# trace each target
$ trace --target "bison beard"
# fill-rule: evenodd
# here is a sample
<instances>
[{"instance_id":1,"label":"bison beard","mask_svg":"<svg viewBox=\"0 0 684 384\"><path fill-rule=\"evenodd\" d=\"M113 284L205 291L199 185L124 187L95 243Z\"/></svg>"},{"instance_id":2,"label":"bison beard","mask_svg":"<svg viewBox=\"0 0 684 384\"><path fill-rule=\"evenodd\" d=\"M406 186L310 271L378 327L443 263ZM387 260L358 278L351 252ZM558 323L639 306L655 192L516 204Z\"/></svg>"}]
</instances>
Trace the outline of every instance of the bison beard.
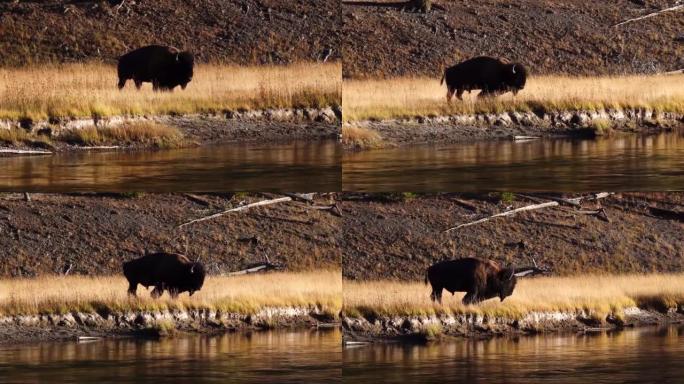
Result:
<instances>
[{"instance_id":1,"label":"bison beard","mask_svg":"<svg viewBox=\"0 0 684 384\"><path fill-rule=\"evenodd\" d=\"M154 90L171 91L179 84L184 90L193 77L194 58L191 53L184 51L182 52L175 48L166 46L152 45L131 51L120 57L117 68L119 80L118 85L119 89L123 89L128 79L133 79L137 89L141 87L143 82L152 82Z\"/></svg>"},{"instance_id":2,"label":"bison beard","mask_svg":"<svg viewBox=\"0 0 684 384\"><path fill-rule=\"evenodd\" d=\"M447 101L450 102L455 92L457 99L462 100L462 95L465 91L482 90L478 97L483 97L496 96L510 91L516 94L525 87L527 75L527 72L524 66L518 63L512 64L506 64L497 59L489 57L476 57L463 62L446 69L440 83L441 85L446 81L448 90L447 95Z\"/></svg>"},{"instance_id":3,"label":"bison beard","mask_svg":"<svg viewBox=\"0 0 684 384\"><path fill-rule=\"evenodd\" d=\"M494 297L499 297L501 301L512 294L517 282L517 278L536 273L542 273L541 269L534 267L512 268L503 268L497 263L493 261L474 258L462 258L462 259L442 261L434 264L426 270L425 284L430 283L432 288L431 299L441 304L442 292L445 288L449 293L460 292L467 292L462 300L463 304L475 304Z\"/></svg>"},{"instance_id":4,"label":"bison beard","mask_svg":"<svg viewBox=\"0 0 684 384\"><path fill-rule=\"evenodd\" d=\"M186 291L191 295L202 288L205 277L204 267L200 263L191 261L184 255L160 252L143 256L143 257L124 263L123 268L124 275L129 282L128 295L136 296L137 284L142 285L147 288L154 285L154 289L151 294L153 298L159 298L167 289L173 298Z\"/></svg>"}]
</instances>

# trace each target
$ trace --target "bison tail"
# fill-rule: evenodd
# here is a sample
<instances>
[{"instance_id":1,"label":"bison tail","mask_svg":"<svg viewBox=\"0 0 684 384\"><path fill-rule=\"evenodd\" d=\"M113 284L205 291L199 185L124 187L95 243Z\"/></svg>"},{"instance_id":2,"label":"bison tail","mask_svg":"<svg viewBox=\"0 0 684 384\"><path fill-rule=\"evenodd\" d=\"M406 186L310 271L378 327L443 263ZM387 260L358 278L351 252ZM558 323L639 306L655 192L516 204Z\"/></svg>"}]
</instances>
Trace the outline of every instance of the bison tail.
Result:
<instances>
[{"instance_id":1,"label":"bison tail","mask_svg":"<svg viewBox=\"0 0 684 384\"><path fill-rule=\"evenodd\" d=\"M442 76L440 81L440 85L443 85L445 79L446 71L446 69L443 73L443 76Z\"/></svg>"},{"instance_id":2,"label":"bison tail","mask_svg":"<svg viewBox=\"0 0 684 384\"><path fill-rule=\"evenodd\" d=\"M426 269L424 280L424 284L427 285L429 281L428 275L428 271Z\"/></svg>"}]
</instances>

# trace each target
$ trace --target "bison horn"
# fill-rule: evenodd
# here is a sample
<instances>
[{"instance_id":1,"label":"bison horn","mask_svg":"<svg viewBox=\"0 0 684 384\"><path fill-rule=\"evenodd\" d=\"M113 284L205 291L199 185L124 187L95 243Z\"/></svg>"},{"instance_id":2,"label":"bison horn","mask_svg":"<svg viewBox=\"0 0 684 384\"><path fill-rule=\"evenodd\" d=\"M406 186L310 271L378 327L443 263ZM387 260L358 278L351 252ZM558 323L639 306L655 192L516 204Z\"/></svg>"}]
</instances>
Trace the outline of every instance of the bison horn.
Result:
<instances>
[{"instance_id":1,"label":"bison horn","mask_svg":"<svg viewBox=\"0 0 684 384\"><path fill-rule=\"evenodd\" d=\"M513 278L515 275L515 268L512 268L509 278L509 280L513 279Z\"/></svg>"},{"instance_id":2,"label":"bison horn","mask_svg":"<svg viewBox=\"0 0 684 384\"><path fill-rule=\"evenodd\" d=\"M179 61L179 53L177 53L176 56L176 61Z\"/></svg>"},{"instance_id":3,"label":"bison horn","mask_svg":"<svg viewBox=\"0 0 684 384\"><path fill-rule=\"evenodd\" d=\"M516 68L515 70L516 65L514 64L512 68L512 73L515 74L516 74Z\"/></svg>"}]
</instances>

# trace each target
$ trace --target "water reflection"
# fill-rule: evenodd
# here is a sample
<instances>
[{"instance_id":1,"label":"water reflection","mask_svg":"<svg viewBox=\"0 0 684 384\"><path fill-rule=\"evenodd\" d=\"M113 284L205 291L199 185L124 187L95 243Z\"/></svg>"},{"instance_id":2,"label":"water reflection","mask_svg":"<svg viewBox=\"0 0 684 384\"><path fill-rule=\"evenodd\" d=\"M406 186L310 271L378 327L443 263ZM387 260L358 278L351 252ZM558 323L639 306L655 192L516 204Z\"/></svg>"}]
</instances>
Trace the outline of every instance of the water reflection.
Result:
<instances>
[{"instance_id":1,"label":"water reflection","mask_svg":"<svg viewBox=\"0 0 684 384\"><path fill-rule=\"evenodd\" d=\"M620 191L649 190L684 190L684 130L647 136L639 135L624 135L595 139L552 139L523 142L501 141L491 141L443 146L433 145L423 145L343 154L343 181L345 190L388 191L480 191L484 190L551 191L563 190L569 192L604 190Z\"/></svg>"},{"instance_id":2,"label":"water reflection","mask_svg":"<svg viewBox=\"0 0 684 384\"><path fill-rule=\"evenodd\" d=\"M250 335L230 334L217 337L204 336L171 338L159 341L113 340L81 344L65 342L14 346L0 346L0 383L36 383L40 382L63 383L219 383L234 382L238 383L255 382L330 382L341 381L342 354L340 345L341 337L338 329L324 332L309 331L287 332L258 332Z\"/></svg>"},{"instance_id":3,"label":"water reflection","mask_svg":"<svg viewBox=\"0 0 684 384\"><path fill-rule=\"evenodd\" d=\"M0 158L0 191L33 191L54 192L99 191L117 192L124 191L170 192L191 191L229 191L260 190L332 191L341 189L341 152L335 139L315 142L308 141L265 145L247 144L225 144L197 148L157 151L81 152L48 156L12 157Z\"/></svg>"},{"instance_id":4,"label":"water reflection","mask_svg":"<svg viewBox=\"0 0 684 384\"><path fill-rule=\"evenodd\" d=\"M684 353L684 325L660 329L643 329L620 332L576 335L523 337L517 339L497 338L483 341L465 340L430 344L425 346L394 344L345 349L343 374L346 382L424 383L431 382L494 383L526 384L531 383L638 383L651 382L670 383L681 382L684 372L681 360Z\"/></svg>"}]
</instances>

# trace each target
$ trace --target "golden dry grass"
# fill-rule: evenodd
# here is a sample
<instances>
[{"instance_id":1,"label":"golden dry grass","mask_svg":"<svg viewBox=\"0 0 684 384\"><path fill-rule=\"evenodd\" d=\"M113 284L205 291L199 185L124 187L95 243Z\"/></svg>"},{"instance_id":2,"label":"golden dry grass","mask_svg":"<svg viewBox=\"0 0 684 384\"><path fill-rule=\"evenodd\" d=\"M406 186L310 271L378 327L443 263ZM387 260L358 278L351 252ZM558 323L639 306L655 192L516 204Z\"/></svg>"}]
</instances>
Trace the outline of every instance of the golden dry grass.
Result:
<instances>
[{"instance_id":1,"label":"golden dry grass","mask_svg":"<svg viewBox=\"0 0 684 384\"><path fill-rule=\"evenodd\" d=\"M194 79L184 91L179 87L173 92L153 92L149 83L145 83L141 91L136 91L131 80L121 92L117 88L116 67L95 63L29 67L14 69L10 68L0 69L0 119L13 119L30 118L34 120L40 120L52 117L87 117L92 116L182 114L213 112L225 110L309 107L320 107L341 104L341 63L315 63L280 66L247 67L212 65L196 65Z\"/></svg>"},{"instance_id":2,"label":"golden dry grass","mask_svg":"<svg viewBox=\"0 0 684 384\"><path fill-rule=\"evenodd\" d=\"M421 77L417 78L400 78L384 80L356 80L344 81L343 90L344 120L349 121L446 115L453 114L496 113L507 111L519 111L523 112L538 110L550 111L620 109L629 108L647 108L663 111L684 113L684 75L661 75L655 76L589 77L545 76L528 78L527 87L515 97L509 93L494 99L484 100L476 100L477 91L464 95L464 101L453 99L451 105L446 104L446 85L440 85L438 79Z\"/></svg>"},{"instance_id":3,"label":"golden dry grass","mask_svg":"<svg viewBox=\"0 0 684 384\"><path fill-rule=\"evenodd\" d=\"M373 314L378 315L425 315L447 313L455 314L474 313L511 318L519 318L527 313L538 311L570 311L583 310L604 316L610 313L620 314L624 308L636 306L660 309L684 304L684 274L652 274L648 275L593 275L578 277L548 277L520 279L513 295L501 302L497 299L488 300L477 305L466 306L461 303L462 293L457 293L453 296L444 291L443 305L431 303L429 296L431 291L429 285L416 282L407 283L387 281L361 282L344 281L343 287L344 303L344 313L353 316Z\"/></svg>"},{"instance_id":4,"label":"golden dry grass","mask_svg":"<svg viewBox=\"0 0 684 384\"><path fill-rule=\"evenodd\" d=\"M374 148L381 145L382 139L378 132L368 128L348 126L342 126L342 143L347 147L352 147L361 149Z\"/></svg>"},{"instance_id":5,"label":"golden dry grass","mask_svg":"<svg viewBox=\"0 0 684 384\"><path fill-rule=\"evenodd\" d=\"M216 277L208 276L202 290L189 297L187 293L183 294L175 301L166 294L155 301L143 287L138 286L138 298L128 298L127 293L128 284L123 277L81 277L77 276L59 277L55 276L32 279L8 279L0 280L0 315L21 315L59 313L65 313L71 311L91 312L104 309L112 311L210 309L243 314L254 313L265 307L303 307L316 306L330 314L338 314L342 304L341 290L342 283L340 270L291 273L278 273L251 275L232 277Z\"/></svg>"},{"instance_id":6,"label":"golden dry grass","mask_svg":"<svg viewBox=\"0 0 684 384\"><path fill-rule=\"evenodd\" d=\"M77 129L72 129L59 135L57 139L73 144L88 146L99 145L123 145L138 144L160 148L170 148L179 146L182 142L182 134L178 129L166 125L153 122L143 121L138 122L127 122L119 126L109 127L89 127Z\"/></svg>"}]
</instances>

